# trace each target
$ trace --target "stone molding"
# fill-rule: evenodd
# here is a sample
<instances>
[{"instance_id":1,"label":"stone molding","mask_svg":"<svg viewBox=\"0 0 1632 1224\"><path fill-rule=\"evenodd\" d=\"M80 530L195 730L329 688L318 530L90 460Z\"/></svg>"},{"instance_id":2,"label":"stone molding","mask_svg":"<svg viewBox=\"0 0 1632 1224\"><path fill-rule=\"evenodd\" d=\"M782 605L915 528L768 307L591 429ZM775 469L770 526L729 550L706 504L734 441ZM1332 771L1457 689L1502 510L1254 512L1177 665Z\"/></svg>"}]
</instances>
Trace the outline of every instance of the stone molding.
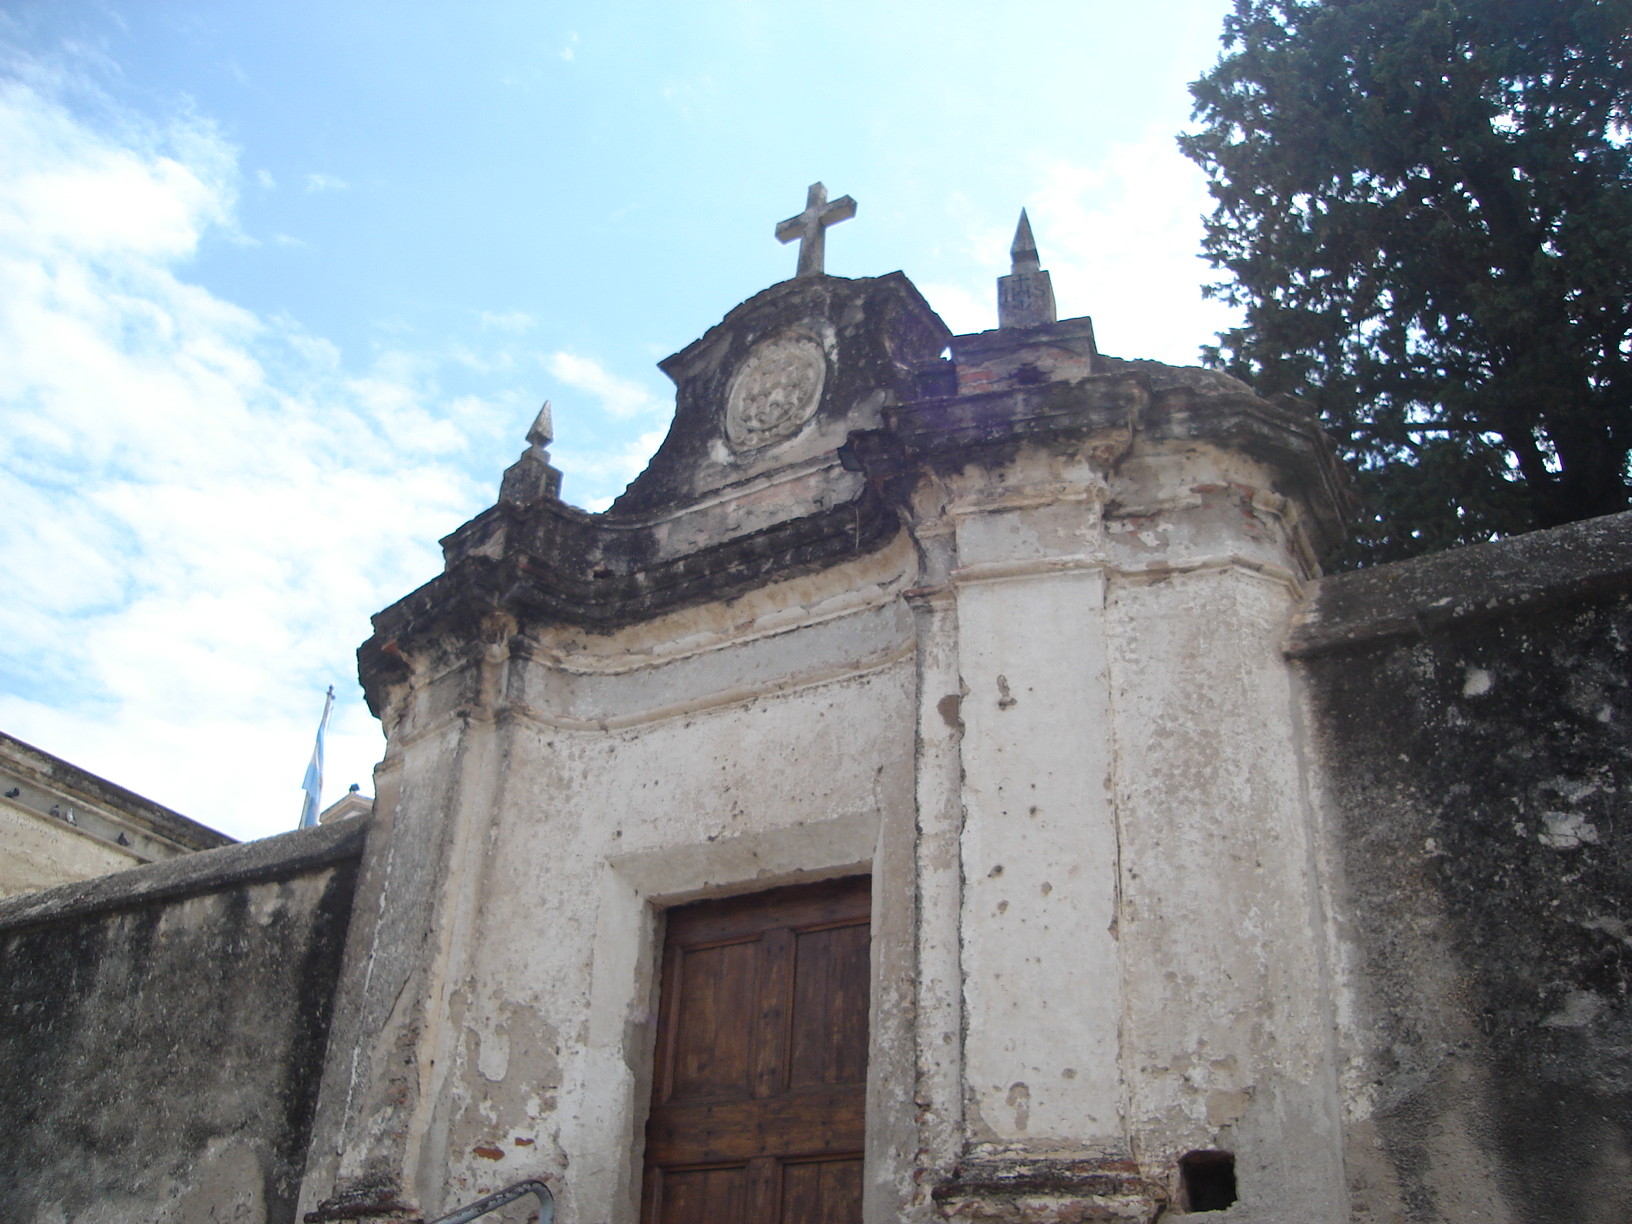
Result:
<instances>
[{"instance_id":1,"label":"stone molding","mask_svg":"<svg viewBox=\"0 0 1632 1224\"><path fill-rule=\"evenodd\" d=\"M968 1159L959 1162L949 1178L936 1186L931 1194L943 1219L964 1224L1085 1224L1092 1222L1118 1222L1148 1224L1159 1216L1168 1204L1167 1188L1144 1177L1135 1160L1019 1159Z\"/></svg>"},{"instance_id":2,"label":"stone molding","mask_svg":"<svg viewBox=\"0 0 1632 1224\"><path fill-rule=\"evenodd\" d=\"M1290 403L1273 403L1250 394L1161 378L1160 374L1210 376L1204 371L1187 371L1145 363L1116 362L1125 369L1070 382L1017 387L905 404L887 411L885 429L853 433L847 450L870 477L881 482L910 477L917 464L938 472L955 472L978 454L984 463L999 461L1026 441L1055 444L1072 440L1091 444L1094 454L1109 466L1131 449L1136 438L1153 444L1202 442L1247 453L1267 463L1282 478L1281 496L1294 496L1305 506L1317 550L1339 541L1354 500L1346 474L1315 418Z\"/></svg>"},{"instance_id":3,"label":"stone molding","mask_svg":"<svg viewBox=\"0 0 1632 1224\"><path fill-rule=\"evenodd\" d=\"M774 286L736 308L703 338L660 364L678 385L674 425L648 467L605 515L566 506L547 482L531 498L507 497L444 539L445 572L374 618L374 635L359 649L359 670L372 710L384 711L389 690L462 642L494 642L550 624L610 633L683 608L718 601L871 554L897 539L923 477L945 477L969 465L998 467L1027 446L1076 449L1109 472L1135 449L1168 452L1203 443L1244 454L1268 468L1273 488L1253 495L1297 506L1288 518L1309 567L1321 549L1340 538L1352 496L1331 444L1312 416L1293 403L1261 400L1237 381L1203 370L1099 357L1087 320L1067 320L1031 331L951 337L903 275L863 280L813 276ZM732 428L745 380L792 343L806 366L824 362L820 377L802 379L802 401L744 451ZM1069 363L1033 382L1031 351L1075 345L1082 378ZM979 390L963 389L961 366L938 356L947 348L987 370ZM1026 361L1008 361L1004 345Z\"/></svg>"},{"instance_id":4,"label":"stone molding","mask_svg":"<svg viewBox=\"0 0 1632 1224\"><path fill-rule=\"evenodd\" d=\"M195 851L233 844L236 840L171 809L12 736L0 732L0 779L27 785L43 797L46 806L59 799L65 804L97 814L112 828L124 826L154 839L174 852ZM18 802L27 811L27 801Z\"/></svg>"},{"instance_id":5,"label":"stone molding","mask_svg":"<svg viewBox=\"0 0 1632 1224\"><path fill-rule=\"evenodd\" d=\"M588 514L551 499L523 507L501 502L443 541L450 559L447 571L375 617L375 633L359 651L360 672L373 710L382 710L384 689L409 677L405 652L421 651L437 640L480 640L533 624L567 624L609 632L696 603L726 599L777 581L870 554L895 539L919 473L953 471L970 462L995 464L1024 445L1086 445L1109 467L1128 452L1137 437L1161 444L1203 442L1247 452L1267 462L1281 477L1280 495L1300 502L1316 549L1338 538L1351 495L1330 443L1310 416L1250 395L1162 383L1142 368L1060 383L905 403L885 410L881 429L852 431L836 458L866 478L840 503L661 557L669 517L644 523Z\"/></svg>"},{"instance_id":6,"label":"stone molding","mask_svg":"<svg viewBox=\"0 0 1632 1224\"><path fill-rule=\"evenodd\" d=\"M1632 588L1632 512L1627 512L1319 579L1287 635L1286 654L1296 659L1361 647L1385 638L1415 638L1456 622L1503 615L1514 610Z\"/></svg>"}]
</instances>

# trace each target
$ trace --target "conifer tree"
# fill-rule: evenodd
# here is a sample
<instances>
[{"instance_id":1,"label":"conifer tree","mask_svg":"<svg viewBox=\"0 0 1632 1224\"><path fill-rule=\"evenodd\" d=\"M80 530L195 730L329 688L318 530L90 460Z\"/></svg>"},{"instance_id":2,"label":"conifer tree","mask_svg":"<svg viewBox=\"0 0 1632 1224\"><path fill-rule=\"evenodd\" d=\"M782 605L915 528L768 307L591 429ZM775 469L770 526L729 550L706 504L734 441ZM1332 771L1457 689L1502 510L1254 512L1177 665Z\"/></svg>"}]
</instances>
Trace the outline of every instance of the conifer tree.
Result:
<instances>
[{"instance_id":1,"label":"conifer tree","mask_svg":"<svg viewBox=\"0 0 1632 1224\"><path fill-rule=\"evenodd\" d=\"M1204 252L1229 278L1209 291L1244 308L1244 326L1223 334L1207 358L1268 394L1289 393L1311 402L1357 469L1365 509L1358 539L1336 564L1385 560L1628 508L1632 419L1632 0L1238 0L1224 27L1222 59L1192 88L1199 131L1180 138L1181 148L1208 172L1215 208L1207 223Z\"/></svg>"}]
</instances>

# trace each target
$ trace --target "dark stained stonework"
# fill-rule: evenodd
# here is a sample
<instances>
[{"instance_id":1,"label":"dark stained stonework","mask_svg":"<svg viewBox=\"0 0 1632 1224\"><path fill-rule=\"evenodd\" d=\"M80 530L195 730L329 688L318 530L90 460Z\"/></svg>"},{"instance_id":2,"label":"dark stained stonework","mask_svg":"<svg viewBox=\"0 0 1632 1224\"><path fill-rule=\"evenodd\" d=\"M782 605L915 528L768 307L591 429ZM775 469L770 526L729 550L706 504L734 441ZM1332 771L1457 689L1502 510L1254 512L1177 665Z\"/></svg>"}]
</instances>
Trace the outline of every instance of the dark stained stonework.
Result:
<instances>
[{"instance_id":1,"label":"dark stained stonework","mask_svg":"<svg viewBox=\"0 0 1632 1224\"><path fill-rule=\"evenodd\" d=\"M1311 534L1320 548L1340 538L1353 493L1329 441L1311 416L1292 405L1272 403L1252 395L1242 384L1202 371L1096 357L1097 373L1072 381L1034 384L1011 371L985 391L922 400L887 410L885 428L853 433L847 451L878 486L905 497L921 466L949 473L976 459L997 464L1029 442L1093 444L1103 462L1112 465L1139 435L1154 441L1179 440L1220 445L1266 460L1281 477L1274 492L1306 501L1317 512Z\"/></svg>"},{"instance_id":2,"label":"dark stained stonework","mask_svg":"<svg viewBox=\"0 0 1632 1224\"><path fill-rule=\"evenodd\" d=\"M1632 534L1624 513L1322 579L1290 635L1288 651L1294 658L1345 650L1381 637L1418 638L1438 627L1482 617L1509 615L1521 609L1575 601L1593 593L1621 591L1632 587Z\"/></svg>"},{"instance_id":3,"label":"dark stained stonework","mask_svg":"<svg viewBox=\"0 0 1632 1224\"><path fill-rule=\"evenodd\" d=\"M374 617L374 635L359 649L359 674L372 711L379 715L381 688L408 676L404 651L423 649L434 642L486 642L528 623L562 623L610 630L706 600L730 597L774 581L872 552L895 537L899 524L893 512L871 490L863 489L852 501L669 558L636 559L651 552L648 533L626 529L559 502L517 511L505 504L489 509L456 532L458 546L484 547L488 540L501 540L508 551L497 557L473 551L450 563L446 572Z\"/></svg>"},{"instance_id":4,"label":"dark stained stonework","mask_svg":"<svg viewBox=\"0 0 1632 1224\"><path fill-rule=\"evenodd\" d=\"M950 1178L936 1185L931 1196L949 1219L976 1221L1043 1218L1082 1222L1144 1219L1159 1213L1170 1202L1167 1187L1144 1178L1135 1160L1015 1159L964 1159L954 1169ZM1020 1204L1030 1199L1033 1211L1028 1214Z\"/></svg>"},{"instance_id":5,"label":"dark stained stonework","mask_svg":"<svg viewBox=\"0 0 1632 1224\"><path fill-rule=\"evenodd\" d=\"M354 820L197 854L0 903L0 1112L7 1129L0 1151L0 1219L144 1219L170 1218L293 1221L365 827Z\"/></svg>"},{"instance_id":6,"label":"dark stained stonework","mask_svg":"<svg viewBox=\"0 0 1632 1224\"><path fill-rule=\"evenodd\" d=\"M875 278L855 280L826 276L785 281L742 303L698 340L659 364L677 386L674 425L646 468L614 504L607 517L613 520L670 512L704 496L713 495L752 474L786 461L771 455L764 464L727 458L723 449L726 437L725 414L730 379L758 344L792 332L811 335L827 348L828 374L816 416L842 431L883 404L916 398L916 378L921 367L938 362L952 336L905 276L898 272Z\"/></svg>"},{"instance_id":7,"label":"dark stained stonework","mask_svg":"<svg viewBox=\"0 0 1632 1224\"><path fill-rule=\"evenodd\" d=\"M1632 580L1632 516L1624 515L1322 581L1311 613L1292 638L1313 701L1316 750L1328 773L1343 873L1336 903L1345 939L1357 950L1358 1030L1373 1114L1349 1130L1356 1221L1479 1218L1473 1208L1494 1190L1526 1224L1625 1220L1632 1201L1632 751Z\"/></svg>"},{"instance_id":8,"label":"dark stained stonework","mask_svg":"<svg viewBox=\"0 0 1632 1224\"><path fill-rule=\"evenodd\" d=\"M900 508L919 466L950 471L977 454L988 463L1028 442L1074 443L1091 437L1113 462L1140 432L1152 439L1214 443L1265 459L1282 476L1278 493L1318 507L1311 535L1320 548L1340 538L1352 495L1330 442L1301 407L1262 400L1241 383L1207 371L1101 357L1088 318L953 338L900 272L861 281L815 275L781 283L740 305L697 342L661 363L677 386L675 419L665 440L644 471L604 515L562 504L546 475L534 478L542 494L528 501L507 496L443 540L446 572L374 618L374 634L359 650L359 671L373 711L381 713L386 688L409 677L409 661L464 643L497 641L531 625L558 623L608 631L871 553L897 537ZM760 448L741 446L727 425L734 378L754 354L789 338L819 344L827 356L826 378L809 420L791 436Z\"/></svg>"},{"instance_id":9,"label":"dark stained stonework","mask_svg":"<svg viewBox=\"0 0 1632 1224\"><path fill-rule=\"evenodd\" d=\"M935 374L951 335L903 274L864 279L809 276L783 282L742 303L702 338L660 364L677 386L675 422L648 466L605 515L590 514L558 501L552 487L531 502L503 500L443 540L446 572L374 618L375 633L359 652L360 673L376 713L381 686L406 676L403 653L439 639L475 641L518 624L562 622L597 629L615 628L869 553L895 537L899 522L864 480L843 471L834 457L849 429L877 423L885 405L916 397L920 379ZM757 347L792 336L820 344L828 367L812 417L792 436L758 450L732 446L725 420L733 377ZM767 499L763 489L807 468L814 474Z\"/></svg>"}]
</instances>

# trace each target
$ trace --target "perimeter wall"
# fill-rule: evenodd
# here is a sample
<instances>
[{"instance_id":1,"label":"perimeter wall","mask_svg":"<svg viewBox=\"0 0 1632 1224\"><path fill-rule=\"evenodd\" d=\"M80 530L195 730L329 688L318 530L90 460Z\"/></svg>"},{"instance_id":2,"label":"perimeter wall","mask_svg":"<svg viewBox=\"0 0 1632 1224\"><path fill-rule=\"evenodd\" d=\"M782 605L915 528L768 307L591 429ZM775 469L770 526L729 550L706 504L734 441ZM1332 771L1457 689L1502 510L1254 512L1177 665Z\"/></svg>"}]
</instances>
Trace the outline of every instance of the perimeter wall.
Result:
<instances>
[{"instance_id":1,"label":"perimeter wall","mask_svg":"<svg viewBox=\"0 0 1632 1224\"><path fill-rule=\"evenodd\" d=\"M361 818L210 851L0 902L0 1183L0 1218L10 1224L152 1221L156 1224L283 1224L293 1220L365 827Z\"/></svg>"},{"instance_id":2,"label":"perimeter wall","mask_svg":"<svg viewBox=\"0 0 1632 1224\"><path fill-rule=\"evenodd\" d=\"M1304 680L1334 864L1331 908L1354 999L1345 1023L1354 1047L1348 1085L1348 1160L1355 1220L1619 1223L1632 1213L1632 951L1632 515L1622 515L1323 580L1290 645Z\"/></svg>"}]
</instances>

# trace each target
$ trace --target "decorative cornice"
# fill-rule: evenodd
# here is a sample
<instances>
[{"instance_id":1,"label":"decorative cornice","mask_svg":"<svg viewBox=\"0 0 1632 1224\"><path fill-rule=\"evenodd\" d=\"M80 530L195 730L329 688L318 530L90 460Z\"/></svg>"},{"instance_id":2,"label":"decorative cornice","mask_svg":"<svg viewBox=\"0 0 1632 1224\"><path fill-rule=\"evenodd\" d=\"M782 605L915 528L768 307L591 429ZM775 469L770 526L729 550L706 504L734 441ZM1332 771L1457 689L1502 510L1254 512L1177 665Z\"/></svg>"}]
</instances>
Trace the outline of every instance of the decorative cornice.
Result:
<instances>
[{"instance_id":1,"label":"decorative cornice","mask_svg":"<svg viewBox=\"0 0 1632 1224\"><path fill-rule=\"evenodd\" d=\"M496 557L474 552L453 563L444 573L374 617L374 633L359 649L359 672L372 709L379 713L380 687L408 678L407 653L434 639L479 640L495 617L510 625L568 624L608 632L698 603L730 598L765 585L868 555L889 543L899 531L899 519L874 488L864 485L853 499L813 514L791 519L668 559L643 564L636 558L651 547L645 535L600 530L589 516L563 515L547 504L524 511L501 505L483 514L511 519L508 539L548 540L554 548L517 547Z\"/></svg>"},{"instance_id":2,"label":"decorative cornice","mask_svg":"<svg viewBox=\"0 0 1632 1224\"><path fill-rule=\"evenodd\" d=\"M912 494L926 476L950 476L971 465L996 468L1026 446L1072 447L1110 471L1137 445L1165 449L1203 442L1257 457L1272 471L1273 492L1300 503L1302 528L1317 547L1337 538L1350 500L1345 475L1313 416L1292 405L1260 400L1238 382L1206 371L1093 357L1094 374L1036 382L1031 365L1008 370L999 352L1005 333L951 339L950 348L995 353L979 390L956 394L959 367L938 357L947 333L904 277L893 274L862 282L819 276L773 288L740 306L701 340L662 364L678 384L676 423L646 472L610 512L597 516L563 504L546 481L532 498L504 498L445 539L446 571L374 618L374 634L359 650L359 669L372 709L383 709L386 688L409 679L411 658L554 624L610 633L685 607L728 599L775 582L863 557L889 544L912 515ZM767 456L733 460L727 441L727 392L734 371L790 326L823 337L832 366L811 425ZM1016 353L1052 337L1086 345L1085 320L1068 320L1013 336Z\"/></svg>"}]
</instances>

